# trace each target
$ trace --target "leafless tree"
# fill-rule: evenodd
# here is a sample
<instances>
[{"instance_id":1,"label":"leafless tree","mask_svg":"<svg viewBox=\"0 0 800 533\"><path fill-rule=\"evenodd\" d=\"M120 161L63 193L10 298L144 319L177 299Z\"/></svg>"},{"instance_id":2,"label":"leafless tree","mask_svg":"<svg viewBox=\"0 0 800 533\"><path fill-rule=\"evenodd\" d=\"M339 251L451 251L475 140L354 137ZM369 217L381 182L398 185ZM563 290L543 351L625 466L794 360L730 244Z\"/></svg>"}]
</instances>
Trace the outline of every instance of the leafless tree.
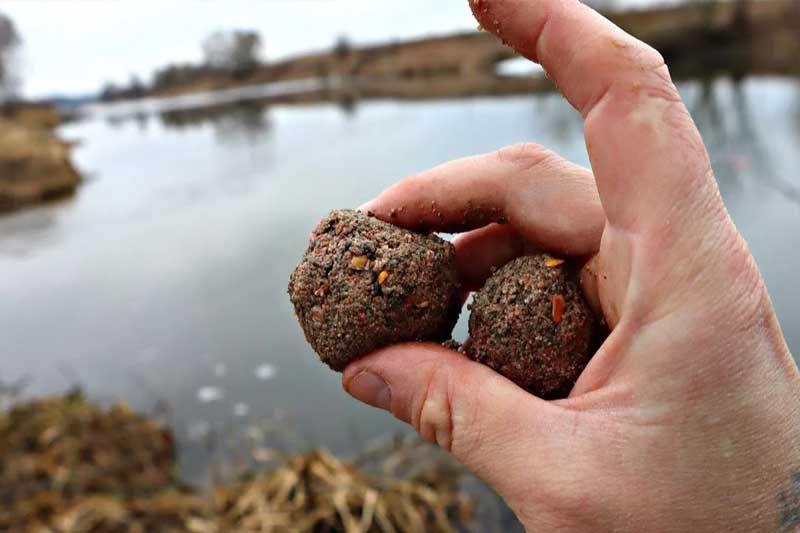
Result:
<instances>
[{"instance_id":1,"label":"leafless tree","mask_svg":"<svg viewBox=\"0 0 800 533\"><path fill-rule=\"evenodd\" d=\"M259 63L261 48L261 38L257 32L237 30L238 31L216 32L207 37L202 46L206 65L212 68L222 70L235 75L242 75L251 72Z\"/></svg>"},{"instance_id":2,"label":"leafless tree","mask_svg":"<svg viewBox=\"0 0 800 533\"><path fill-rule=\"evenodd\" d=\"M340 35L337 39L334 45L333 50L334 53L338 58L343 59L349 56L353 49L353 47L349 39L346 35Z\"/></svg>"},{"instance_id":3,"label":"leafless tree","mask_svg":"<svg viewBox=\"0 0 800 533\"><path fill-rule=\"evenodd\" d=\"M12 20L4 14L0 13L0 103L14 97L19 89L20 81L15 68L15 53L21 41L20 37Z\"/></svg>"}]
</instances>

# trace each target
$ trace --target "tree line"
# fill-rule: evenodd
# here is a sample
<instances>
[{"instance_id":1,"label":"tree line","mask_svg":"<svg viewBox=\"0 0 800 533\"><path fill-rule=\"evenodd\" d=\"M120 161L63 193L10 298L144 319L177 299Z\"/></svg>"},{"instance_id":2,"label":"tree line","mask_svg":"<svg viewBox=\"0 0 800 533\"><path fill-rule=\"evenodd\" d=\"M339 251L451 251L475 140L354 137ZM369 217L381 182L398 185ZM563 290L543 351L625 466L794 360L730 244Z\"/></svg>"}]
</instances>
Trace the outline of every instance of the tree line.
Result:
<instances>
[{"instance_id":1,"label":"tree line","mask_svg":"<svg viewBox=\"0 0 800 533\"><path fill-rule=\"evenodd\" d=\"M211 34L202 42L203 62L199 64L186 63L180 64L171 64L156 70L149 85L145 84L138 76L132 75L128 84L121 86L108 82L101 91L100 98L105 101L141 97L152 91L159 91L179 86L184 86L204 79L226 77L237 80L245 78L252 74L261 63L262 41L258 32L250 30L233 30L231 31L218 31Z\"/></svg>"}]
</instances>

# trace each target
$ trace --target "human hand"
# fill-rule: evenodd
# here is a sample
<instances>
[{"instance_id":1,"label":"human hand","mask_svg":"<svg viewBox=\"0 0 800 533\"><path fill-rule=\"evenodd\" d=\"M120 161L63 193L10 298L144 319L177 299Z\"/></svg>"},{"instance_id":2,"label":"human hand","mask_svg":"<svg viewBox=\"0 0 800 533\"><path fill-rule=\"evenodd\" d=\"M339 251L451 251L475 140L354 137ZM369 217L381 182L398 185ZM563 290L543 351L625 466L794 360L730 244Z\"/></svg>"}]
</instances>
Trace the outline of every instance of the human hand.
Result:
<instances>
[{"instance_id":1,"label":"human hand","mask_svg":"<svg viewBox=\"0 0 800 533\"><path fill-rule=\"evenodd\" d=\"M658 53L577 2L557 0L472 0L470 4L482 25L546 69L571 104L583 115L592 172L572 164L536 145L521 145L453 162L401 181L367 206L381 218L408 228L466 232L455 243L463 283L471 289L481 286L493 266L501 265L532 247L570 256L593 256L582 277L586 297L605 317L612 332L584 371L568 399L548 403L533 396L486 367L436 345L415 343L390 347L349 365L342 379L345 389L361 401L386 409L447 450L498 491L529 530L644 531L789 530L800 526L800 376L784 341L759 270L723 206L703 143Z\"/></svg>"}]
</instances>

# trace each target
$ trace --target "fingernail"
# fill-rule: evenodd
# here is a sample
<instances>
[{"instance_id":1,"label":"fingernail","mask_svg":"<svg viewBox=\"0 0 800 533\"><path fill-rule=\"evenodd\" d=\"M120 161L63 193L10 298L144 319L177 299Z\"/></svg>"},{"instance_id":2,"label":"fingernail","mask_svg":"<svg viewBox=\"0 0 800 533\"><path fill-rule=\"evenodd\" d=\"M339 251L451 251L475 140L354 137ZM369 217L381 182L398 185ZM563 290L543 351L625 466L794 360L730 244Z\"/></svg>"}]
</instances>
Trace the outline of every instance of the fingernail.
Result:
<instances>
[{"instance_id":1,"label":"fingernail","mask_svg":"<svg viewBox=\"0 0 800 533\"><path fill-rule=\"evenodd\" d=\"M357 208L357 211L360 211L364 212L369 210L374 201L375 200L370 200Z\"/></svg>"},{"instance_id":2,"label":"fingernail","mask_svg":"<svg viewBox=\"0 0 800 533\"><path fill-rule=\"evenodd\" d=\"M346 390L350 395L359 400L372 406L385 410L390 410L391 402L391 392L385 381L376 375L367 371L364 371L354 377L349 383Z\"/></svg>"}]
</instances>

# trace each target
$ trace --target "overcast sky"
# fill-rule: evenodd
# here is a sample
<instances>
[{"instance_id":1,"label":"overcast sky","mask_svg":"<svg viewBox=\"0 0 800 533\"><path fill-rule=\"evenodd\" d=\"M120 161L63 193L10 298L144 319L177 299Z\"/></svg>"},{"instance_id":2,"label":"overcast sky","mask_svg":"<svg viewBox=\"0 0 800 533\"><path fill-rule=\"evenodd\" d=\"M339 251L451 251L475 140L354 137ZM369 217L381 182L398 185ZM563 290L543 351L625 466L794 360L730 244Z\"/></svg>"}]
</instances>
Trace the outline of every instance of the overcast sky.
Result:
<instances>
[{"instance_id":1,"label":"overcast sky","mask_svg":"<svg viewBox=\"0 0 800 533\"><path fill-rule=\"evenodd\" d=\"M331 47L338 35L346 34L357 44L476 28L466 0L185 0L181 1L5 0L0 5L0 10L13 19L23 39L22 60L25 96L33 97L55 94L77 94L95 92L107 81L126 82L132 72L147 80L155 68L170 62L197 61L201 58L200 44L206 35L220 29L255 29L261 33L266 58L276 58L300 52Z\"/></svg>"}]
</instances>

